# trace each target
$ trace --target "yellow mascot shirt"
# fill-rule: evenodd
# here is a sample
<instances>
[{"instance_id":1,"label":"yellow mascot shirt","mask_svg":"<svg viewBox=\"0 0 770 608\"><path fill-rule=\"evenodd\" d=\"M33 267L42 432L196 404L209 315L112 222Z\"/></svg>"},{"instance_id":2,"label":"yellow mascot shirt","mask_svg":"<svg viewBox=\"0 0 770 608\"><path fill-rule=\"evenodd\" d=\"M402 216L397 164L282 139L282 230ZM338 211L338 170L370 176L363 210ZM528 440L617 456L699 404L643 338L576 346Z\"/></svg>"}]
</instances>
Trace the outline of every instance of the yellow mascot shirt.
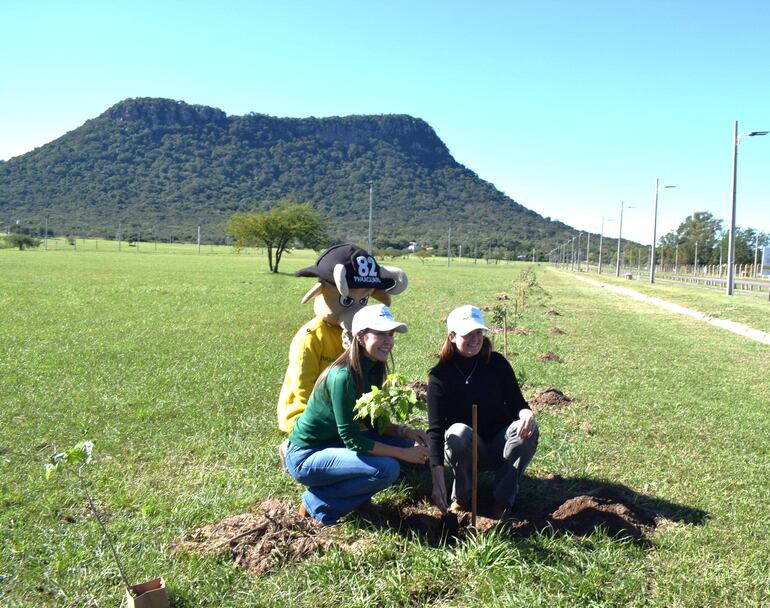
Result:
<instances>
[{"instance_id":1,"label":"yellow mascot shirt","mask_svg":"<svg viewBox=\"0 0 770 608\"><path fill-rule=\"evenodd\" d=\"M330 325L320 318L316 317L300 328L291 342L289 354L289 363L280 394L277 410L278 423L281 430L287 433L292 431L295 421L304 410L317 379L326 368L343 353L342 338L342 327Z\"/></svg>"}]
</instances>

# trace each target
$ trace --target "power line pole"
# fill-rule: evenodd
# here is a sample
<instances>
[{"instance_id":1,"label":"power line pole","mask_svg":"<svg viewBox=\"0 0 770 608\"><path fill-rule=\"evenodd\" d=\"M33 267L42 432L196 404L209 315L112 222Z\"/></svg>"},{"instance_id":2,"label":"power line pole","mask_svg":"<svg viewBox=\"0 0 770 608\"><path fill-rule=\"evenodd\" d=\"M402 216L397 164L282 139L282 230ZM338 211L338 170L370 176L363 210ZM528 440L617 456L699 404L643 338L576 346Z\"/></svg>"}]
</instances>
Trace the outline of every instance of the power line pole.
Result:
<instances>
[{"instance_id":1,"label":"power line pole","mask_svg":"<svg viewBox=\"0 0 770 608\"><path fill-rule=\"evenodd\" d=\"M451 226L450 226L448 231L447 252L447 266L449 267L451 263Z\"/></svg>"},{"instance_id":2,"label":"power line pole","mask_svg":"<svg viewBox=\"0 0 770 608\"><path fill-rule=\"evenodd\" d=\"M372 219L373 197L373 183L370 179L369 184L369 215L368 238L368 250L371 255L372 252Z\"/></svg>"}]
</instances>

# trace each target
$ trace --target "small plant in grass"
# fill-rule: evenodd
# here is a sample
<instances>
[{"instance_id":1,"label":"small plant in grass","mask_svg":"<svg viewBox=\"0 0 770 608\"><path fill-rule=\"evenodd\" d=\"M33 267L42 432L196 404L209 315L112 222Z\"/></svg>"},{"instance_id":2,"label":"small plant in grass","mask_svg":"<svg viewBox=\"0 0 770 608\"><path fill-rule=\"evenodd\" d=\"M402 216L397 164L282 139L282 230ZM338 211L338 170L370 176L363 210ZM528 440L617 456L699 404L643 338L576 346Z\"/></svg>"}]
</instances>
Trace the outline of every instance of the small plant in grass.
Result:
<instances>
[{"instance_id":1,"label":"small plant in grass","mask_svg":"<svg viewBox=\"0 0 770 608\"><path fill-rule=\"evenodd\" d=\"M506 306L498 304L493 307L492 311L491 320L494 327L504 328L507 322L508 310Z\"/></svg>"},{"instance_id":2,"label":"small plant in grass","mask_svg":"<svg viewBox=\"0 0 770 608\"><path fill-rule=\"evenodd\" d=\"M59 472L73 472L79 481L92 514L98 523L107 542L117 566L120 576L128 591L135 596L134 588L130 585L112 540L91 495L84 473L84 468L91 464L93 449L93 442L89 440L84 440L68 450L54 454L45 465L45 473L46 479L50 479L53 475Z\"/></svg>"},{"instance_id":3,"label":"small plant in grass","mask_svg":"<svg viewBox=\"0 0 770 608\"><path fill-rule=\"evenodd\" d=\"M503 338L503 351L506 358L508 357L508 308L504 305L495 305L492 310L492 322L493 326L498 327L502 330ZM515 326L515 314L514 316L514 328Z\"/></svg>"},{"instance_id":4,"label":"small plant in grass","mask_svg":"<svg viewBox=\"0 0 770 608\"><path fill-rule=\"evenodd\" d=\"M376 430L381 433L390 424L404 423L410 419L418 402L416 392L407 386L407 381L403 376L394 373L388 375L381 388L373 386L371 391L362 395L356 402L354 409L355 417L359 419L368 419Z\"/></svg>"}]
</instances>

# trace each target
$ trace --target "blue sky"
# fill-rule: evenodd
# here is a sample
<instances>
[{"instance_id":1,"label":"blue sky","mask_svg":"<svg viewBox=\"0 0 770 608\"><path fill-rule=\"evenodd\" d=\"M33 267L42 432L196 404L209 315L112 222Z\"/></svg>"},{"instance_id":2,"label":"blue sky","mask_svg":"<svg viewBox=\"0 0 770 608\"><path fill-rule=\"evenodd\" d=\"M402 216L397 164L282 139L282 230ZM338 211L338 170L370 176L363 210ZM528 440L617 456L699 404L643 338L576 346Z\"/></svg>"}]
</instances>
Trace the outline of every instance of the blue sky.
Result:
<instances>
[{"instance_id":1,"label":"blue sky","mask_svg":"<svg viewBox=\"0 0 770 608\"><path fill-rule=\"evenodd\" d=\"M293 117L362 114L409 114L426 120L447 145L454 158L528 208L581 229L598 232L604 215L606 235L617 236L620 203L625 200L623 235L645 243L651 242L655 178L678 187L661 191L658 225L659 237L695 211L708 211L729 222L733 122L738 119L740 132L770 129L770 6L768 1L586 1L476 2L415 0L365 1L156 1L108 2L4 0L0 6L0 52L4 58L0 88L0 160L23 154L58 137L128 97L163 97L217 107L229 114L261 113ZM770 232L770 138L742 138L739 151L737 224Z\"/></svg>"}]
</instances>

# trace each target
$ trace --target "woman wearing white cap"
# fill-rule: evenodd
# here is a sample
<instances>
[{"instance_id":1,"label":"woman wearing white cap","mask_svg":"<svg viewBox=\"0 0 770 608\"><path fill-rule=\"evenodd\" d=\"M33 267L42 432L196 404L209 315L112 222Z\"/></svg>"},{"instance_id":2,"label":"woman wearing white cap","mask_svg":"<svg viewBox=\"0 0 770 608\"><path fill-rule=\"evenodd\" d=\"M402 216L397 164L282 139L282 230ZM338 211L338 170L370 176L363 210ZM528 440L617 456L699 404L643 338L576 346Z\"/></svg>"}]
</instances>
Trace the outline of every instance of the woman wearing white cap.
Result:
<instances>
[{"instance_id":1,"label":"woman wearing white cap","mask_svg":"<svg viewBox=\"0 0 770 608\"><path fill-rule=\"evenodd\" d=\"M297 421L290 436L285 458L287 469L294 479L308 487L302 497L301 514L310 516L328 526L367 501L377 492L392 484L400 472L399 460L416 464L426 463L428 459L427 436L424 431L398 425L390 425L381 436L371 431L362 431L353 411L356 400L373 385L381 386L387 372L386 363L393 346L395 332L406 333L408 326L395 320L387 307L383 304L362 308L352 319L353 340L349 348L319 377L305 410Z\"/></svg>"},{"instance_id":2,"label":"woman wearing white cap","mask_svg":"<svg viewBox=\"0 0 770 608\"><path fill-rule=\"evenodd\" d=\"M493 517L503 517L514 503L519 487L520 478L536 451L539 433L533 413L524 399L512 368L504 357L493 350L490 340L483 333L487 330L480 309L466 304L454 310L447 317L448 335L440 351L439 362L429 373L428 402L430 457L433 485L433 500L440 510L469 510L472 490L471 485L472 405L478 405L478 469L495 471L495 484L493 492ZM448 508L444 472L445 459L454 472L452 503Z\"/></svg>"}]
</instances>

